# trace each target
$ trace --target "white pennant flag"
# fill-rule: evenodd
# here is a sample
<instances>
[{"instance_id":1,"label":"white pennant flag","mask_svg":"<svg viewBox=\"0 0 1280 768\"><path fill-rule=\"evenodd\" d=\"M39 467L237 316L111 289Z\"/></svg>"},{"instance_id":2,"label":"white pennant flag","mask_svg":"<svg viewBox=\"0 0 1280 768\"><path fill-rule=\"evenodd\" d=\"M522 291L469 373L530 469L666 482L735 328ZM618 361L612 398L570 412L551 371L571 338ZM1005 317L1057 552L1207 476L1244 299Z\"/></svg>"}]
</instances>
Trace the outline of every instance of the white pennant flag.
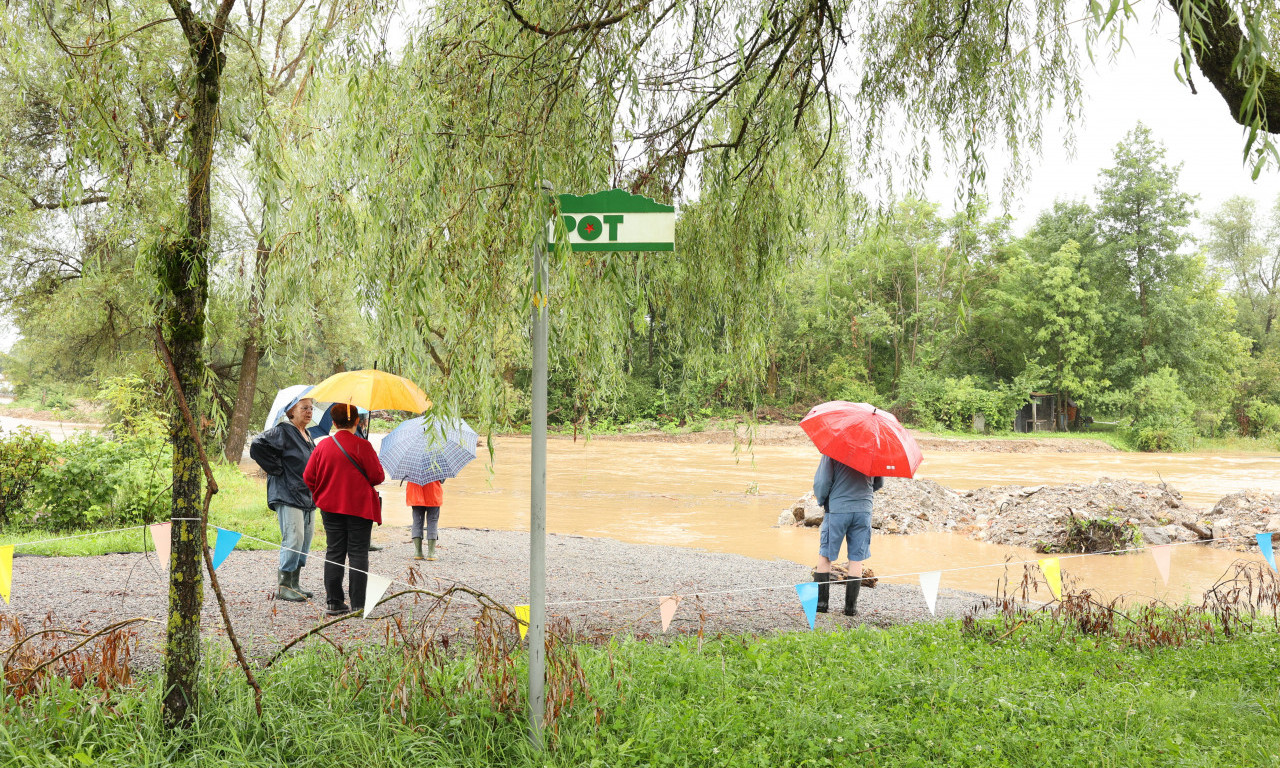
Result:
<instances>
[{"instance_id":1,"label":"white pennant flag","mask_svg":"<svg viewBox=\"0 0 1280 768\"><path fill-rule=\"evenodd\" d=\"M662 631L666 632L682 599L680 596L669 596L660 599L660 610L662 627Z\"/></svg>"},{"instance_id":2,"label":"white pennant flag","mask_svg":"<svg viewBox=\"0 0 1280 768\"><path fill-rule=\"evenodd\" d=\"M931 614L936 615L936 601L940 583L941 571L934 571L920 574L920 580L925 600Z\"/></svg>"},{"instance_id":3,"label":"white pennant flag","mask_svg":"<svg viewBox=\"0 0 1280 768\"><path fill-rule=\"evenodd\" d=\"M170 564L172 522L154 524L149 527L158 560L162 568L168 568Z\"/></svg>"},{"instance_id":4,"label":"white pennant flag","mask_svg":"<svg viewBox=\"0 0 1280 768\"><path fill-rule=\"evenodd\" d=\"M367 577L363 618L367 619L392 582L391 580L382 576L370 573Z\"/></svg>"}]
</instances>

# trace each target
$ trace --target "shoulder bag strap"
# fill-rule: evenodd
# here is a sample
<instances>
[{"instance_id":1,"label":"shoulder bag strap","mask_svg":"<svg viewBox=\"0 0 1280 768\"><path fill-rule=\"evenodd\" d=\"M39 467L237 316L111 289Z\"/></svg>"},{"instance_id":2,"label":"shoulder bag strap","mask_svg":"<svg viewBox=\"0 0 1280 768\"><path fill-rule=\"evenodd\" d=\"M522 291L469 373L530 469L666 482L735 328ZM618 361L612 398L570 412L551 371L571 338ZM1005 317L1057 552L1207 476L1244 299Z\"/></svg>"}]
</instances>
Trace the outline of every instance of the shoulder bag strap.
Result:
<instances>
[{"instance_id":1,"label":"shoulder bag strap","mask_svg":"<svg viewBox=\"0 0 1280 768\"><path fill-rule=\"evenodd\" d=\"M357 462L351 456L341 444L337 437L337 433L335 433L331 439L336 443L342 452L372 487L374 487L367 473L361 465Z\"/></svg>"}]
</instances>

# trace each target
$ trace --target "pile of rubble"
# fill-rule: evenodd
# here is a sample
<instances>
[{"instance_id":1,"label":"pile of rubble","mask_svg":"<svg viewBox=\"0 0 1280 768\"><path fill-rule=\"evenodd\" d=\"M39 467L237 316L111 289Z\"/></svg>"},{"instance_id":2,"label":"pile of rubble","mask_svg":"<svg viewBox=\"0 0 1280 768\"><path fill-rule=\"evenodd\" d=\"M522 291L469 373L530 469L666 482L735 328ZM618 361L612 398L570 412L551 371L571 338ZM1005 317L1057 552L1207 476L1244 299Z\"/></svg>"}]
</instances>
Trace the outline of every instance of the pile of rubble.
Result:
<instances>
[{"instance_id":1,"label":"pile of rubble","mask_svg":"<svg viewBox=\"0 0 1280 768\"><path fill-rule=\"evenodd\" d=\"M1206 540L1218 547L1246 551L1256 547L1253 537L1257 532L1280 531L1280 497L1249 490L1224 497L1211 510L1187 505L1177 490L1165 484L1156 485L1129 480L1102 478L1093 483L1052 486L1001 486L957 492L929 480L889 478L875 499L872 526L878 534L911 534L938 531L955 532L977 540L1049 551L1063 551L1067 546L1070 521L1106 520L1128 528L1133 540L1147 545ZM778 525L820 526L823 513L810 492L780 514Z\"/></svg>"}]
</instances>

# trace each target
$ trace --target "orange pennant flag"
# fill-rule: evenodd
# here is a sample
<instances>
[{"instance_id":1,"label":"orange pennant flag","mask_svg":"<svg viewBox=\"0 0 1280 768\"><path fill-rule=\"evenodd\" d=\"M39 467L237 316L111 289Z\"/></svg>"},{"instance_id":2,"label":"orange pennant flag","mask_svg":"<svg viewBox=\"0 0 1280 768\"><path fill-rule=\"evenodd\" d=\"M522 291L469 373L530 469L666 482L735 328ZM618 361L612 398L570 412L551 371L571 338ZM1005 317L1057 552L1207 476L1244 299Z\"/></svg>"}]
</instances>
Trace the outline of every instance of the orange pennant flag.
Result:
<instances>
[{"instance_id":1,"label":"orange pennant flag","mask_svg":"<svg viewBox=\"0 0 1280 768\"><path fill-rule=\"evenodd\" d=\"M679 595L665 597L660 600L660 611L661 615L662 631L666 632L682 599Z\"/></svg>"},{"instance_id":2,"label":"orange pennant flag","mask_svg":"<svg viewBox=\"0 0 1280 768\"><path fill-rule=\"evenodd\" d=\"M1164 585L1168 586L1171 555L1171 549L1170 545L1157 545L1151 547L1150 550L1158 570L1162 578Z\"/></svg>"},{"instance_id":3,"label":"orange pennant flag","mask_svg":"<svg viewBox=\"0 0 1280 768\"><path fill-rule=\"evenodd\" d=\"M149 527L156 553L162 567L166 568L170 565L171 535L172 522L154 524Z\"/></svg>"},{"instance_id":4,"label":"orange pennant flag","mask_svg":"<svg viewBox=\"0 0 1280 768\"><path fill-rule=\"evenodd\" d=\"M528 631L530 618L530 605L518 605L513 607L513 611L517 618L518 627L521 639L524 640Z\"/></svg>"},{"instance_id":5,"label":"orange pennant flag","mask_svg":"<svg viewBox=\"0 0 1280 768\"><path fill-rule=\"evenodd\" d=\"M14 550L16 548L12 545L0 547L0 595L6 604L10 603L12 583L12 570Z\"/></svg>"}]
</instances>

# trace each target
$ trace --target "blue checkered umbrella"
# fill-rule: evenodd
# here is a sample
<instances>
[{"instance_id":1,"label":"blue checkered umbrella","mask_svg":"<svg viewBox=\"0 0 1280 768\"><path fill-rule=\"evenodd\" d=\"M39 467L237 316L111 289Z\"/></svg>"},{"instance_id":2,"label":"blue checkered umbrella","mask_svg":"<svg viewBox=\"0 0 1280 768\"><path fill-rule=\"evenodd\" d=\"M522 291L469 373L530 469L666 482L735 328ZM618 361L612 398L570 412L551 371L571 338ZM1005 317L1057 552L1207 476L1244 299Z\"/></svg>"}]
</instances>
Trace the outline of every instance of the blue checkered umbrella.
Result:
<instances>
[{"instance_id":1,"label":"blue checkered umbrella","mask_svg":"<svg viewBox=\"0 0 1280 768\"><path fill-rule=\"evenodd\" d=\"M388 477L423 484L455 477L465 466L476 458L477 434L464 420L449 421L419 417L404 422L382 439L379 457Z\"/></svg>"}]
</instances>

